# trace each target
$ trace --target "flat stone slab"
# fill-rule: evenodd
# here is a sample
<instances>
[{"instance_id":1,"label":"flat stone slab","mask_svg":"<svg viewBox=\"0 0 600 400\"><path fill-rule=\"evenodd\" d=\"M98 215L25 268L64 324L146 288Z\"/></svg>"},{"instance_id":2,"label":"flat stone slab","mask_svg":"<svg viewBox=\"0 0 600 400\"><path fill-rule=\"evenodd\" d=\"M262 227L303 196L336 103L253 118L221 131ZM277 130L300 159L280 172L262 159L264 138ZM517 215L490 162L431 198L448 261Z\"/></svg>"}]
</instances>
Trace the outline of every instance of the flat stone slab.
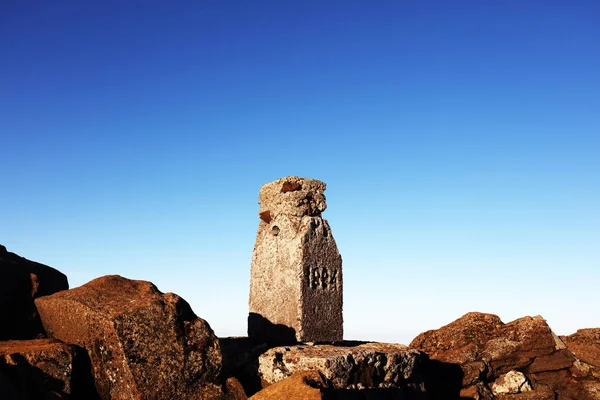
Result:
<instances>
[{"instance_id":1,"label":"flat stone slab","mask_svg":"<svg viewBox=\"0 0 600 400\"><path fill-rule=\"evenodd\" d=\"M259 374L266 385L272 384L282 380L299 371L317 371L321 373L329 387L337 389L358 389L411 387L419 391L424 391L423 372L427 358L425 354L416 350L411 350L400 344L374 343L361 343L343 342L339 345L318 345L306 344L293 346L272 348L259 357Z\"/></svg>"}]
</instances>

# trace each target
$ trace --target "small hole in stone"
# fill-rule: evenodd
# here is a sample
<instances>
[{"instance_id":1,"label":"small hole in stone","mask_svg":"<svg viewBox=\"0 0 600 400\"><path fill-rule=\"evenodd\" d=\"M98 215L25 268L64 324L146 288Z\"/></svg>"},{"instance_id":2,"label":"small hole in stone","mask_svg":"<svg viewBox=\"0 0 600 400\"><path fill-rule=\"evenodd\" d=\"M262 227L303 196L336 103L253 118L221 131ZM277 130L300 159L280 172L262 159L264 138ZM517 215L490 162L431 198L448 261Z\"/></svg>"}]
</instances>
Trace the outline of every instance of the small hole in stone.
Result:
<instances>
[{"instance_id":1,"label":"small hole in stone","mask_svg":"<svg viewBox=\"0 0 600 400\"><path fill-rule=\"evenodd\" d=\"M273 226L271 230L271 233L275 236L277 236L279 234L280 230L281 229L277 226Z\"/></svg>"}]
</instances>

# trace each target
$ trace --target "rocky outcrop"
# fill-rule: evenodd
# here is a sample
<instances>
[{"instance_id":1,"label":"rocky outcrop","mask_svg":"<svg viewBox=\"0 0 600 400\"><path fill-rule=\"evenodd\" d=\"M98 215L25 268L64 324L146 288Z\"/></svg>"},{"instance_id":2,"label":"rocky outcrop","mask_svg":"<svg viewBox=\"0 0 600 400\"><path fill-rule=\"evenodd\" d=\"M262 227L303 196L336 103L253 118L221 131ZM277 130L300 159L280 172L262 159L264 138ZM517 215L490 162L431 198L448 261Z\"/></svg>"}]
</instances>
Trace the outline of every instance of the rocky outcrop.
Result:
<instances>
[{"instance_id":1,"label":"rocky outcrop","mask_svg":"<svg viewBox=\"0 0 600 400\"><path fill-rule=\"evenodd\" d=\"M495 315L479 313L469 313L457 320L437 330L425 332L415 338L409 347L426 352L432 359L451 364L459 365L462 370L462 395L478 399L493 398L493 394L523 398L535 398L547 392L560 398L576 393L578 399L593 398L593 382L584 381L573 371L578 370L578 359L555 334L542 317L525 317L505 324ZM506 391L500 387L507 385L506 379L509 374L513 377L523 375L518 391ZM534 391L525 395L525 389L529 383Z\"/></svg>"},{"instance_id":2,"label":"rocky outcrop","mask_svg":"<svg viewBox=\"0 0 600 400\"><path fill-rule=\"evenodd\" d=\"M172 293L162 294L151 282L130 280L114 275L96 279L80 287L37 299L36 304L48 335L67 343L84 347L89 353L99 395L104 399L155 399L159 398L196 399L218 399L223 395L218 379L221 367L221 355L218 341L209 325L194 314L187 302Z\"/></svg>"},{"instance_id":3,"label":"rocky outcrop","mask_svg":"<svg viewBox=\"0 0 600 400\"><path fill-rule=\"evenodd\" d=\"M48 266L29 260L7 251L5 247L0 244L0 340L23 339L31 339L45 336L34 302L36 298L68 289L67 277L60 272Z\"/></svg>"},{"instance_id":4,"label":"rocky outcrop","mask_svg":"<svg viewBox=\"0 0 600 400\"><path fill-rule=\"evenodd\" d=\"M280 381L299 371L318 371L329 387L336 389L397 388L409 388L414 391L424 391L424 385L423 366L427 357L421 352L408 349L405 345L380 343L347 343L343 345L316 345L308 344L285 347L272 348L259 357L259 375L266 384L272 384Z\"/></svg>"},{"instance_id":5,"label":"rocky outcrop","mask_svg":"<svg viewBox=\"0 0 600 400\"><path fill-rule=\"evenodd\" d=\"M9 378L13 390L18 394L18 398L27 399L57 399L78 398L95 399L95 392L87 358L83 350L52 339L38 339L34 340L8 341L0 342L0 373Z\"/></svg>"}]
</instances>

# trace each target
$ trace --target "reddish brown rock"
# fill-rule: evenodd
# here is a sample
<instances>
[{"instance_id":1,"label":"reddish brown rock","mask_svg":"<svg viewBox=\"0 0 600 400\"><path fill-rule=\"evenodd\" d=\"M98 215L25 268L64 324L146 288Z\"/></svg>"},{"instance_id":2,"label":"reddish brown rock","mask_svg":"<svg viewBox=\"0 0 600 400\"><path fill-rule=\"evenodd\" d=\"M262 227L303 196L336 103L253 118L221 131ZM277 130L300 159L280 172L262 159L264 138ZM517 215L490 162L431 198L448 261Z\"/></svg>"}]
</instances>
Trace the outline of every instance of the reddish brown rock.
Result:
<instances>
[{"instance_id":1,"label":"reddish brown rock","mask_svg":"<svg viewBox=\"0 0 600 400\"><path fill-rule=\"evenodd\" d=\"M413 340L410 346L428 353L432 359L461 365L464 373L463 386L472 385L479 381L491 381L512 370L522 371L526 373L538 373L568 369L575 360L560 340L552 331L542 317L525 317L505 324L495 315L479 313L469 313L457 320L437 330L423 333Z\"/></svg>"},{"instance_id":2,"label":"reddish brown rock","mask_svg":"<svg viewBox=\"0 0 600 400\"><path fill-rule=\"evenodd\" d=\"M44 337L44 332L33 299L68 289L67 277L60 272L48 266L28 260L6 250L4 246L0 245L0 305L0 340L21 339L33 339L37 337Z\"/></svg>"},{"instance_id":3,"label":"reddish brown rock","mask_svg":"<svg viewBox=\"0 0 600 400\"><path fill-rule=\"evenodd\" d=\"M326 387L323 377L316 371L301 371L260 391L250 398L250 400L281 400L285 399L310 400L319 400L323 399L322 388Z\"/></svg>"},{"instance_id":4,"label":"reddish brown rock","mask_svg":"<svg viewBox=\"0 0 600 400\"><path fill-rule=\"evenodd\" d=\"M580 329L574 334L567 336L561 336L562 340L571 352L580 360L600 370L600 328L591 328L589 329Z\"/></svg>"},{"instance_id":5,"label":"reddish brown rock","mask_svg":"<svg viewBox=\"0 0 600 400\"><path fill-rule=\"evenodd\" d=\"M20 398L37 399L56 399L79 398L93 399L95 392L91 379L89 364L81 361L83 349L77 350L75 346L68 345L52 339L37 339L35 340L9 341L0 342L0 372L9 379L14 390L19 393Z\"/></svg>"},{"instance_id":6,"label":"reddish brown rock","mask_svg":"<svg viewBox=\"0 0 600 400\"><path fill-rule=\"evenodd\" d=\"M89 352L98 392L103 399L204 399L221 398L223 394L217 381L221 366L221 355L218 341L209 325L194 314L187 302L173 293L162 294L151 282L130 280L114 275L96 279L78 288L37 299L36 302L44 327L50 336L85 348Z\"/></svg>"}]
</instances>

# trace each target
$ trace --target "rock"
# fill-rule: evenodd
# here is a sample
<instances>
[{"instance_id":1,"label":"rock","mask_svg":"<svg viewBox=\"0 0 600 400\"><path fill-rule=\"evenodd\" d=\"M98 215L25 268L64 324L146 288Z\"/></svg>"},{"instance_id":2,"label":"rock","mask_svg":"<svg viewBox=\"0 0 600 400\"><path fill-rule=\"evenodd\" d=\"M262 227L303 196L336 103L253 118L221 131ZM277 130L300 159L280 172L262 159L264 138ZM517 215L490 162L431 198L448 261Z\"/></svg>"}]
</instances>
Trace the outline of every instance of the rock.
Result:
<instances>
[{"instance_id":1,"label":"rock","mask_svg":"<svg viewBox=\"0 0 600 400\"><path fill-rule=\"evenodd\" d=\"M89 366L83 350L51 339L38 339L34 340L8 341L0 342L0 372L10 379L13 389L19 393L20 398L39 399L56 399L79 398L93 399L96 395Z\"/></svg>"},{"instance_id":2,"label":"rock","mask_svg":"<svg viewBox=\"0 0 600 400\"><path fill-rule=\"evenodd\" d=\"M67 277L60 272L46 265L31 261L7 251L5 247L0 245L0 304L3 304L0 308L0 340L21 339L32 339L45 336L34 302L36 298L68 289Z\"/></svg>"},{"instance_id":3,"label":"rock","mask_svg":"<svg viewBox=\"0 0 600 400\"><path fill-rule=\"evenodd\" d=\"M284 399L313 400L321 400L323 397L321 389L326 387L323 377L316 371L301 371L262 390L250 398L250 400L280 400Z\"/></svg>"},{"instance_id":4,"label":"rock","mask_svg":"<svg viewBox=\"0 0 600 400\"><path fill-rule=\"evenodd\" d=\"M492 391L494 395L503 394L514 394L526 392L532 390L532 388L526 377L523 373L514 370L502 375L496 379L492 386Z\"/></svg>"},{"instance_id":5,"label":"rock","mask_svg":"<svg viewBox=\"0 0 600 400\"><path fill-rule=\"evenodd\" d=\"M570 368L575 359L560 340L541 317L525 317L505 324L495 315L479 313L468 313L457 320L437 330L423 333L416 337L409 347L424 351L433 359L461 365L464 373L463 382L464 387L483 381L490 382L512 370L522 371L543 382L543 373L552 372L552 379L563 378L553 372Z\"/></svg>"},{"instance_id":6,"label":"rock","mask_svg":"<svg viewBox=\"0 0 600 400\"><path fill-rule=\"evenodd\" d=\"M194 314L187 302L175 294L170 293L162 294L151 282L131 280L115 275L98 278L80 287L37 299L36 303L45 329L50 336L85 348L89 352L98 392L103 399L203 399L222 398L223 392L217 382L221 366L221 355L218 341L209 325Z\"/></svg>"},{"instance_id":7,"label":"rock","mask_svg":"<svg viewBox=\"0 0 600 400\"><path fill-rule=\"evenodd\" d=\"M297 341L312 342L332 342L343 340L342 293L342 261L328 223L320 216L326 207L324 192L326 185L321 181L291 176L279 179L263 186L259 192L260 220L252 260L249 307L248 334L253 340L284 344L291 344Z\"/></svg>"},{"instance_id":8,"label":"rock","mask_svg":"<svg viewBox=\"0 0 600 400\"><path fill-rule=\"evenodd\" d=\"M580 329L574 334L567 336L561 336L562 340L571 352L580 360L600 370L600 328L591 328L589 329Z\"/></svg>"},{"instance_id":9,"label":"rock","mask_svg":"<svg viewBox=\"0 0 600 400\"><path fill-rule=\"evenodd\" d=\"M326 345L299 345L288 347L277 347L269 350L259 357L259 375L268 384L279 382L300 371L318 371L329 387L336 389L353 389L409 387L417 391L424 390L424 379L422 370L426 357L423 353L408 349L403 345L379 343L366 343L362 344L342 346Z\"/></svg>"},{"instance_id":10,"label":"rock","mask_svg":"<svg viewBox=\"0 0 600 400\"><path fill-rule=\"evenodd\" d=\"M225 385L225 395L224 400L247 400L247 396L241 384L235 377L231 377L226 380Z\"/></svg>"}]
</instances>

